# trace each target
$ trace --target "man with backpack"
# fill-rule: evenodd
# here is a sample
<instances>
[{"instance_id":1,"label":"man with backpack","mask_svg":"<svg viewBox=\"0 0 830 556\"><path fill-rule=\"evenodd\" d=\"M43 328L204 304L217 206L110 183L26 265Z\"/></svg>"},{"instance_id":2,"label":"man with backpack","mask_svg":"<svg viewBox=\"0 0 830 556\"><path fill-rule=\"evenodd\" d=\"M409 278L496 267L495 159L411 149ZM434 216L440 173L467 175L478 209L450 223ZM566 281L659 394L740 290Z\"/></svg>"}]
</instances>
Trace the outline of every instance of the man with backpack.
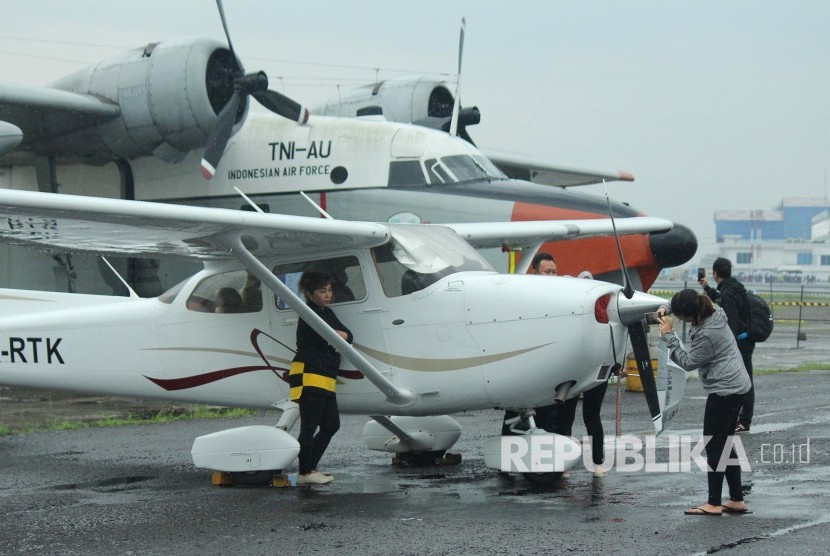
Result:
<instances>
[{"instance_id":1,"label":"man with backpack","mask_svg":"<svg viewBox=\"0 0 830 556\"><path fill-rule=\"evenodd\" d=\"M707 276L702 276L698 280L708 297L722 307L727 316L729 328L735 336L741 356L753 386L746 395L737 422L735 433L749 432L753 415L754 403L754 388L752 356L756 343L750 338L748 318L749 310L747 292L744 286L736 279L732 277L732 264L728 259L720 257L714 261L712 268L712 276L717 284L716 289L708 285Z\"/></svg>"}]
</instances>

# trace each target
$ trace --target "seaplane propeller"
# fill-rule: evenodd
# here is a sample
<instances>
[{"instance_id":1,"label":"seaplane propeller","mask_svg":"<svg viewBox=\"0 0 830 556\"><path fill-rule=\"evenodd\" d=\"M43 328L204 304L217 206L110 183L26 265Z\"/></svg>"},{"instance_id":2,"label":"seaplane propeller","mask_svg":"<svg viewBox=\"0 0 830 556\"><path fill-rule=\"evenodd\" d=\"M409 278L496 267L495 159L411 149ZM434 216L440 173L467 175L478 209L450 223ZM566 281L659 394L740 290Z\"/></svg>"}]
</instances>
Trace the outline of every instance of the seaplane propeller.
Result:
<instances>
[{"instance_id":1,"label":"seaplane propeller","mask_svg":"<svg viewBox=\"0 0 830 556\"><path fill-rule=\"evenodd\" d=\"M307 122L310 113L305 107L281 93L268 89L268 78L263 71L246 74L244 68L235 53L227 25L221 0L217 0L217 6L228 43L230 60L218 61L213 66L209 76L212 86L227 90L231 88L232 94L218 114L216 122L209 135L201 164L202 175L207 179L212 178L230 137L234 125L243 114L248 95L254 97L262 106L279 115L302 124Z\"/></svg>"},{"instance_id":2,"label":"seaplane propeller","mask_svg":"<svg viewBox=\"0 0 830 556\"><path fill-rule=\"evenodd\" d=\"M467 126L479 124L481 117L479 109L475 106L464 108L460 105L460 93L466 21L462 18L459 42L457 79L452 112L448 115L442 117L438 116L432 116L413 122L416 125L444 131L454 136L458 136L470 143L476 145L466 130Z\"/></svg>"}]
</instances>

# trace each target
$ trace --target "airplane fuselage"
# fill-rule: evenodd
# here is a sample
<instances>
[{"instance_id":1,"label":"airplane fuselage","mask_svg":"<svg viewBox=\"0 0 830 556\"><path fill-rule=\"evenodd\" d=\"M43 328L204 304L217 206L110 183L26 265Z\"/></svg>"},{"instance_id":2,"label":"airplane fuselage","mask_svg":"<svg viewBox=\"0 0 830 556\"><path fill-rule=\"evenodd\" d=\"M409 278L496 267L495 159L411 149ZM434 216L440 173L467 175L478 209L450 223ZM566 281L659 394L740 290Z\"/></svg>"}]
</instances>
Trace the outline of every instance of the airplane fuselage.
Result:
<instances>
[{"instance_id":1,"label":"airplane fuselage","mask_svg":"<svg viewBox=\"0 0 830 556\"><path fill-rule=\"evenodd\" d=\"M552 403L557 386L573 380L572 392L580 392L605 379L611 366L624 357L625 328L614 320L614 303L619 287L608 283L577 279L503 275L485 271L452 273L421 289L404 294L396 274L390 287L389 268L378 271L367 252L338 253L335 261L349 260L350 299L332 305L337 315L354 333L356 348L398 386L416 393L415 404L399 408L387 402L379 390L344 360L337 388L341 412L398 415L431 415L471 409L499 407L531 407ZM259 309L223 313L211 297L221 285L243 289L245 272L237 263L200 272L181 287L158 298L140 299L11 290L0 291L5 316L0 321L0 384L259 408L266 408L288 397L287 372L294 355L297 315L269 292L263 290ZM612 322L600 322L594 308L603 295ZM281 263L274 273L286 280L285 269L299 268Z\"/></svg>"}]
</instances>

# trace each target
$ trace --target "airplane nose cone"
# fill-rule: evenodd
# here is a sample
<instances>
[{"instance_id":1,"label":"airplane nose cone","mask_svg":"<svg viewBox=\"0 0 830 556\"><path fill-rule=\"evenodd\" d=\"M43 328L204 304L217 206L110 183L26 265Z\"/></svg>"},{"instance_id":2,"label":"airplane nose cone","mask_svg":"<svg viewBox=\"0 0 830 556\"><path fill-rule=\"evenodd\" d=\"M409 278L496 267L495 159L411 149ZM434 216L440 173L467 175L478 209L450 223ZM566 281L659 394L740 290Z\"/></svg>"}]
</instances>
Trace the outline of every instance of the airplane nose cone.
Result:
<instances>
[{"instance_id":1,"label":"airplane nose cone","mask_svg":"<svg viewBox=\"0 0 830 556\"><path fill-rule=\"evenodd\" d=\"M673 229L668 232L651 234L649 239L652 252L659 267L666 268L679 266L689 261L695 255L698 245L696 237L692 231L687 227L681 224L675 223Z\"/></svg>"}]
</instances>

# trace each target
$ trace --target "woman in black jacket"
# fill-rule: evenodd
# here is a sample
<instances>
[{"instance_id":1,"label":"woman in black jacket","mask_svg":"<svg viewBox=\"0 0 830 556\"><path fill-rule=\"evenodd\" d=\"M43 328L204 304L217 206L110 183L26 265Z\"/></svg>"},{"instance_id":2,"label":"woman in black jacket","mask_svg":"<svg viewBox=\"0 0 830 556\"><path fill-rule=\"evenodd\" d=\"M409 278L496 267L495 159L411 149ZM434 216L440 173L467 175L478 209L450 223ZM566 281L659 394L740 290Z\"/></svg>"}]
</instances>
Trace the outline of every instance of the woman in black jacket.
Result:
<instances>
[{"instance_id":1,"label":"woman in black jacket","mask_svg":"<svg viewBox=\"0 0 830 556\"><path fill-rule=\"evenodd\" d=\"M301 426L298 441L300 445L298 484L325 484L332 481L332 476L318 472L317 466L331 439L340 426L335 390L341 357L339 353L301 318L298 323L296 341L297 351L289 373L289 383L291 387L291 399L299 403ZM351 344L353 338L352 333L341 323L329 306L332 299L332 285L330 276L324 272L306 271L300 279L300 289L305 294L308 306L345 340Z\"/></svg>"}]
</instances>

